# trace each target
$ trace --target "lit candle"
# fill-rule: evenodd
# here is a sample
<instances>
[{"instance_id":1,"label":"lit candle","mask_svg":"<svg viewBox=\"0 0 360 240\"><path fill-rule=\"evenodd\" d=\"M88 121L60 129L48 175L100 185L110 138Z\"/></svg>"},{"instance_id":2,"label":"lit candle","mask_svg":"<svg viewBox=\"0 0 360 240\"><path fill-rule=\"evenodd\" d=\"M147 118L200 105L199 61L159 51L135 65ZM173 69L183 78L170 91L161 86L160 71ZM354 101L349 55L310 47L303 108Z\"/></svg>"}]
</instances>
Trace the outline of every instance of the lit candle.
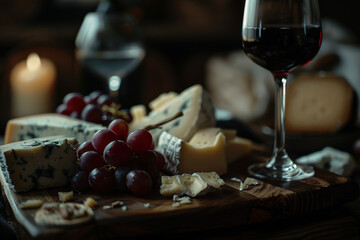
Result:
<instances>
[{"instance_id":1,"label":"lit candle","mask_svg":"<svg viewBox=\"0 0 360 240\"><path fill-rule=\"evenodd\" d=\"M44 58L40 58L37 54L33 53L27 57L26 61L19 62L12 70L10 74L11 100L11 111L12 117L16 117L49 112L51 111L54 103L54 89L57 75L55 65L49 60Z\"/></svg>"}]
</instances>

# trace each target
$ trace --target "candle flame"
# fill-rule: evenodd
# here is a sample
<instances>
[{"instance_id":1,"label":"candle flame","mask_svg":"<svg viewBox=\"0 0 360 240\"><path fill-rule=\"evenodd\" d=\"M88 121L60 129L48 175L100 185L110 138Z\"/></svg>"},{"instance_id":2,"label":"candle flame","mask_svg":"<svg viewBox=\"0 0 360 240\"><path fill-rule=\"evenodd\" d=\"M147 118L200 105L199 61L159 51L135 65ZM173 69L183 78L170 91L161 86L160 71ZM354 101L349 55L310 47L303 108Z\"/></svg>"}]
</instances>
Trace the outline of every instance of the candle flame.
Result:
<instances>
[{"instance_id":1,"label":"candle flame","mask_svg":"<svg viewBox=\"0 0 360 240\"><path fill-rule=\"evenodd\" d=\"M29 70L30 71L35 71L39 69L40 69L41 65L41 61L39 55L35 53L31 53L27 58L26 63L27 67Z\"/></svg>"}]
</instances>

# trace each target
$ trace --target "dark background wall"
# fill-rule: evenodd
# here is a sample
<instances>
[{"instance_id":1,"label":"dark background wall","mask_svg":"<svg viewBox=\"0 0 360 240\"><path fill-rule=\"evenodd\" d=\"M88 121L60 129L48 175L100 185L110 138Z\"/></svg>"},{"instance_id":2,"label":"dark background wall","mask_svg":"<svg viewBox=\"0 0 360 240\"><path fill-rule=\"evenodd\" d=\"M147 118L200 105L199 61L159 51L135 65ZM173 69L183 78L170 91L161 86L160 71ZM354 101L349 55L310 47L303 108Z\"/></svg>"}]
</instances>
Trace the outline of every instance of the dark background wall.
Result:
<instances>
[{"instance_id":1,"label":"dark background wall","mask_svg":"<svg viewBox=\"0 0 360 240\"><path fill-rule=\"evenodd\" d=\"M147 55L141 70L142 85L140 102L145 103L156 97L159 93L172 90L179 91L194 83L204 83L204 67L207 60L212 55L240 49L241 45L241 33L242 13L244 4L244 0L132 0L117 0L125 4L123 11L131 15L139 22L146 48ZM54 61L58 69L57 99L55 105L60 103L63 97L68 91L84 91L81 67L75 57L75 38L86 13L94 11L98 5L98 1L42 0L15 0L9 1L1 0L0 9L0 108L2 112L0 119L0 127L3 128L9 118L9 93L8 76L11 69L17 62L25 58L29 53L34 51ZM357 38L360 38L360 30L356 16L358 10L356 1L350 0L337 1L333 0L319 0L322 17L332 19L352 30ZM355 38L355 43L360 42Z\"/></svg>"}]
</instances>

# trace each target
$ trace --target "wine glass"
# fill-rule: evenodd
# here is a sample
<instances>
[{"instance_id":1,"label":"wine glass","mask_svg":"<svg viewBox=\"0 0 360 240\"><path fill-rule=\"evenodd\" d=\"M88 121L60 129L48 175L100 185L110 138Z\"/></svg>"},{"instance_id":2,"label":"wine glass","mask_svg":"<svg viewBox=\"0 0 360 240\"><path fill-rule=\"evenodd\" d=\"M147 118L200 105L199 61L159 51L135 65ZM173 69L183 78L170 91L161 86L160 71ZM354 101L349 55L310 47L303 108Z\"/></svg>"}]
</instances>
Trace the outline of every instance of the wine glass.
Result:
<instances>
[{"instance_id":1,"label":"wine glass","mask_svg":"<svg viewBox=\"0 0 360 240\"><path fill-rule=\"evenodd\" d=\"M116 0L102 0L99 4L95 12L90 12L85 16L75 40L76 48L76 56L85 71L84 82L83 84L87 92L98 90L105 90L112 97L114 102L121 103L121 107L128 107L138 103L140 77L135 74L145 57L145 49L136 20L130 15L123 11L121 7L118 5Z\"/></svg>"},{"instance_id":2,"label":"wine glass","mask_svg":"<svg viewBox=\"0 0 360 240\"><path fill-rule=\"evenodd\" d=\"M322 40L322 34L318 0L246 0L244 9L242 33L243 45L243 49L247 56L257 64L268 70L273 74L275 82L275 108L274 145L273 154L267 163L255 164L249 166L248 170L250 174L261 179L287 181L297 180L307 178L314 175L314 169L310 166L303 166L295 164L288 155L285 148L285 128L284 124L285 108L286 87L287 77L291 71L310 62L315 56L320 48Z\"/></svg>"}]
</instances>

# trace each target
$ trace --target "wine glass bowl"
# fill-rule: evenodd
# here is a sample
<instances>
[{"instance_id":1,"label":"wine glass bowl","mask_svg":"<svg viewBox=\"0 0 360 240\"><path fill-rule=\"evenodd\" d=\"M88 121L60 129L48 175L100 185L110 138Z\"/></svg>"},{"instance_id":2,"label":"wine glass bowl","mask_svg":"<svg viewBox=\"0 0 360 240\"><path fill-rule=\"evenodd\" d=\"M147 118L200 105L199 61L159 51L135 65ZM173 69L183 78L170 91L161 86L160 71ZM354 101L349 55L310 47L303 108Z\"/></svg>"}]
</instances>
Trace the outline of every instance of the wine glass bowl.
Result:
<instances>
[{"instance_id":1,"label":"wine glass bowl","mask_svg":"<svg viewBox=\"0 0 360 240\"><path fill-rule=\"evenodd\" d=\"M285 148L285 128L284 121L285 113L286 83L288 75L291 71L308 63L314 58L320 49L322 37L321 25L318 0L246 0L244 10L244 14L242 31L243 49L246 54L252 61L268 70L273 74L275 82L275 119L274 146L273 153L270 159L267 163L251 165L248 169L249 173L259 178L274 180L289 181L307 178L314 175L314 169L310 166L301 166L294 163L288 155Z\"/></svg>"}]
</instances>

